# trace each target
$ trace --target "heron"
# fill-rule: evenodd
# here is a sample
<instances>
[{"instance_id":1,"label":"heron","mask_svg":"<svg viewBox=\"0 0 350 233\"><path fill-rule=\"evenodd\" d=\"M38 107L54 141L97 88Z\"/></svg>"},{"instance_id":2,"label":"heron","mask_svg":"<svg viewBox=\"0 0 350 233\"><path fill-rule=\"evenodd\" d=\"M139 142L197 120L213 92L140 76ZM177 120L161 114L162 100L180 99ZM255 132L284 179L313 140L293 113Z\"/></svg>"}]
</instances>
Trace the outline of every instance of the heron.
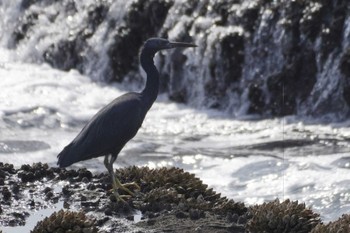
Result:
<instances>
[{"instance_id":1,"label":"heron","mask_svg":"<svg viewBox=\"0 0 350 233\"><path fill-rule=\"evenodd\" d=\"M125 202L124 197L135 194L126 186L133 185L138 186L134 183L122 184L116 175L113 169L113 164L116 160L120 152L129 140L131 140L137 133L142 124L147 113L155 101L157 97L159 89L159 73L154 63L153 59L156 53L162 50L177 48L198 47L194 44L181 42L171 42L163 38L150 38L144 44L139 57L141 65L147 76L145 87L140 93L134 92L130 92L120 96L104 107L93 116L74 139L58 154L58 164L60 168L68 167L74 163L102 156L104 156L104 164L111 178L113 191L117 201L121 201ZM130 195L119 196L118 189L123 190Z\"/></svg>"}]
</instances>

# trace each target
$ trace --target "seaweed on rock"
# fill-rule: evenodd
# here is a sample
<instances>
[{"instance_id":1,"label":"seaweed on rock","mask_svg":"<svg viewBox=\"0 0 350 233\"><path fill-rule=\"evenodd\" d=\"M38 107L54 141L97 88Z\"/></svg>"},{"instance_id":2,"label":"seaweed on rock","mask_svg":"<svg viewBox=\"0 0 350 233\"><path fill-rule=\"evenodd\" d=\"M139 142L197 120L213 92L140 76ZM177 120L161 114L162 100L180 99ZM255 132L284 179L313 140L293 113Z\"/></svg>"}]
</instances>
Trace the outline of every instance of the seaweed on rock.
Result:
<instances>
[{"instance_id":1,"label":"seaweed on rock","mask_svg":"<svg viewBox=\"0 0 350 233\"><path fill-rule=\"evenodd\" d=\"M350 216L349 214L345 214L337 220L333 222L331 222L326 225L325 225L322 223L318 224L311 232L312 233L345 233L350 232Z\"/></svg>"},{"instance_id":2,"label":"seaweed on rock","mask_svg":"<svg viewBox=\"0 0 350 233\"><path fill-rule=\"evenodd\" d=\"M43 220L37 223L35 227L31 232L31 233L54 232L59 232L92 233L98 233L97 229L94 225L95 220L87 217L84 212L75 212L62 210L53 213L50 217L47 217Z\"/></svg>"},{"instance_id":3,"label":"seaweed on rock","mask_svg":"<svg viewBox=\"0 0 350 233\"><path fill-rule=\"evenodd\" d=\"M141 211L152 211L156 205L156 210L169 208L169 204L180 204L184 209L189 210L193 208L203 210L212 210L219 214L226 214L228 213L242 215L246 213L247 209L243 203L233 201L222 196L211 189L193 174L186 172L182 169L176 168L169 168L151 169L147 167L143 167L139 168L135 166L121 169L116 173L121 175L120 176L122 182L135 182L139 184L141 188L141 192L145 193L144 202L148 204L141 206Z\"/></svg>"},{"instance_id":4,"label":"seaweed on rock","mask_svg":"<svg viewBox=\"0 0 350 233\"><path fill-rule=\"evenodd\" d=\"M310 209L305 207L304 203L300 204L296 201L291 201L288 199L281 203L277 198L275 201L267 203L260 205L256 205L250 208L250 212L253 218L249 220L247 224L247 229L251 232L290 232L307 233L311 231L320 221L319 214L315 213Z\"/></svg>"}]
</instances>

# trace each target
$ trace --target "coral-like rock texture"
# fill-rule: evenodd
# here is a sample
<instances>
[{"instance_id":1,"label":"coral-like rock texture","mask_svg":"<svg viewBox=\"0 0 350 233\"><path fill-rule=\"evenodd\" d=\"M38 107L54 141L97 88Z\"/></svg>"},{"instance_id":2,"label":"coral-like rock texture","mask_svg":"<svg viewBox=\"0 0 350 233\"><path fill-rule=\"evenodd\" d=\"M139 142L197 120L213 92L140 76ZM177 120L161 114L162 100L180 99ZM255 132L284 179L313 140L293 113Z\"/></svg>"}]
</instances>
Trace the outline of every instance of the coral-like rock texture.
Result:
<instances>
[{"instance_id":1,"label":"coral-like rock texture","mask_svg":"<svg viewBox=\"0 0 350 233\"><path fill-rule=\"evenodd\" d=\"M50 217L47 217L43 220L38 222L34 229L30 233L46 233L44 232L51 233L67 232L82 233L97 233L98 231L94 224L94 220L88 217L82 212L75 212L62 210L53 213Z\"/></svg>"},{"instance_id":2,"label":"coral-like rock texture","mask_svg":"<svg viewBox=\"0 0 350 233\"><path fill-rule=\"evenodd\" d=\"M288 199L281 203L278 199L275 201L254 206L250 208L250 212L253 218L248 222L247 227L248 231L253 233L264 232L272 232L274 233L287 232L309 233L320 221L319 214L314 213L311 209L305 207L305 204L298 204L298 201L291 201Z\"/></svg>"},{"instance_id":3,"label":"coral-like rock texture","mask_svg":"<svg viewBox=\"0 0 350 233\"><path fill-rule=\"evenodd\" d=\"M349 214L345 214L336 221L332 222L331 222L325 225L326 224L319 224L310 232L313 233L346 233L350 232L350 216Z\"/></svg>"}]
</instances>

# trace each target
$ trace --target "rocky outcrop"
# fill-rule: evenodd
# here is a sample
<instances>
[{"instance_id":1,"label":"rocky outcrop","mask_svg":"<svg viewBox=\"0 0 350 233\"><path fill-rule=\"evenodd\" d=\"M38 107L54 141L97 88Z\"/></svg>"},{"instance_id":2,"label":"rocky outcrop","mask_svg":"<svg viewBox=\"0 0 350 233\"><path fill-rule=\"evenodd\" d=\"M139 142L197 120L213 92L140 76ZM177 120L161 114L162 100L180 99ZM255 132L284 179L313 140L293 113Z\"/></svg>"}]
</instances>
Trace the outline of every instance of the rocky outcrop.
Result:
<instances>
[{"instance_id":1,"label":"rocky outcrop","mask_svg":"<svg viewBox=\"0 0 350 233\"><path fill-rule=\"evenodd\" d=\"M321 223L317 225L314 229L312 229L311 233L336 233L349 232L350 230L350 215L348 214L344 214L337 220L333 222L326 224Z\"/></svg>"},{"instance_id":2,"label":"rocky outcrop","mask_svg":"<svg viewBox=\"0 0 350 233\"><path fill-rule=\"evenodd\" d=\"M69 170L50 167L46 164L24 165L16 170L13 165L0 163L0 194L1 198L0 213L2 226L25 226L31 214L39 212L43 209L56 208L55 212L39 221L31 232L134 232L162 232L166 231L179 232L192 232L199 229L203 232L284 232L336 232L340 229L349 229L349 215L344 215L336 221L326 224L322 223L318 214L307 208L305 204L286 200L282 202L278 200L248 207L243 204L224 197L210 189L192 174L177 168L170 168L150 169L146 167L130 167L116 170L122 183L135 182L140 186L140 190L132 189L135 195L127 199L127 203L117 202L111 190L111 182L108 173L94 174L87 169ZM139 215L140 221L135 221L135 211L140 211ZM63 203L63 208L57 209L57 203Z\"/></svg>"},{"instance_id":3,"label":"rocky outcrop","mask_svg":"<svg viewBox=\"0 0 350 233\"><path fill-rule=\"evenodd\" d=\"M94 220L86 216L84 212L77 212L61 210L53 213L50 217L47 217L43 220L38 222L34 229L30 232L32 233L53 232L64 232L87 233L97 233L98 231L94 224Z\"/></svg>"},{"instance_id":4,"label":"rocky outcrop","mask_svg":"<svg viewBox=\"0 0 350 233\"><path fill-rule=\"evenodd\" d=\"M76 0L48 1L33 0L22 2L19 20L13 22L12 40L8 45L14 49L29 50L36 44L35 50L25 53L23 59L38 62L46 62L59 69L68 70L74 68L96 80L113 81L134 80L140 83L141 77L138 71L138 53L143 41L150 37L159 36L177 40L194 42L200 46L194 50L175 50L160 54L156 60L161 72L161 90L167 92L172 100L198 106L228 110L234 115L254 114L264 116L281 116L293 114L304 114L319 117L336 116L339 120L350 114L349 79L350 17L348 10L350 3L346 1L316 0L308 1L272 1L256 0L247 2L242 0L216 1L203 1L155 0L149 1L139 0L125 3L124 1L80 1Z\"/></svg>"},{"instance_id":5,"label":"rocky outcrop","mask_svg":"<svg viewBox=\"0 0 350 233\"><path fill-rule=\"evenodd\" d=\"M248 221L247 227L249 232L290 232L307 233L311 231L320 221L319 214L314 213L313 211L305 207L305 204L300 204L296 201L292 202L288 199L281 203L278 199L272 202L254 206L250 208L251 214L253 217Z\"/></svg>"}]
</instances>

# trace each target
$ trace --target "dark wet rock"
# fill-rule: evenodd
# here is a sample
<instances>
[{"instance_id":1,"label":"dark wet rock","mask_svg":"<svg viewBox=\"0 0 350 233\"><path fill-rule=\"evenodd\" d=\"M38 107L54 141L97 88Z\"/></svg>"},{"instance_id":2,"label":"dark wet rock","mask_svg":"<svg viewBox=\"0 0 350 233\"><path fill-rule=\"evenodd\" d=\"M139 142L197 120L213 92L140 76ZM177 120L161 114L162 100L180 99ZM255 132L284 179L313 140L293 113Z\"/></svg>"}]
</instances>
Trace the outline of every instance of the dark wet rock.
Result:
<instances>
[{"instance_id":1,"label":"dark wet rock","mask_svg":"<svg viewBox=\"0 0 350 233\"><path fill-rule=\"evenodd\" d=\"M78 172L78 181L82 181L85 177L85 182L86 180L88 181L83 183L87 183L93 176L92 173L85 168L82 169L79 169Z\"/></svg>"},{"instance_id":2,"label":"dark wet rock","mask_svg":"<svg viewBox=\"0 0 350 233\"><path fill-rule=\"evenodd\" d=\"M247 224L247 229L251 232L294 232L307 233L311 231L320 221L319 214L314 213L312 210L305 207L305 204L300 204L296 201L292 202L288 199L281 203L278 199L272 202L254 206L250 208L250 210L252 217Z\"/></svg>"},{"instance_id":3,"label":"dark wet rock","mask_svg":"<svg viewBox=\"0 0 350 233\"><path fill-rule=\"evenodd\" d=\"M2 198L3 200L7 202L10 201L10 200L12 196L11 192L9 191L8 187L4 186L4 188L3 186L1 190Z\"/></svg>"},{"instance_id":4,"label":"dark wet rock","mask_svg":"<svg viewBox=\"0 0 350 233\"><path fill-rule=\"evenodd\" d=\"M26 172L29 172L31 170L31 166L27 164L23 164L23 166L22 164L20 170L22 170Z\"/></svg>"},{"instance_id":5,"label":"dark wet rock","mask_svg":"<svg viewBox=\"0 0 350 233\"><path fill-rule=\"evenodd\" d=\"M341 56L340 66L340 70L344 76L348 79L350 79L350 47L343 52L342 58Z\"/></svg>"},{"instance_id":6,"label":"dark wet rock","mask_svg":"<svg viewBox=\"0 0 350 233\"><path fill-rule=\"evenodd\" d=\"M248 111L249 114L263 114L265 107L265 97L263 93L262 87L260 87L256 84L252 84L249 86L248 93L248 98L250 102L249 108Z\"/></svg>"},{"instance_id":7,"label":"dark wet rock","mask_svg":"<svg viewBox=\"0 0 350 233\"><path fill-rule=\"evenodd\" d=\"M96 189L96 185L92 183L90 184L88 184L87 187L88 190L95 190Z\"/></svg>"},{"instance_id":8,"label":"dark wet rock","mask_svg":"<svg viewBox=\"0 0 350 233\"><path fill-rule=\"evenodd\" d=\"M92 233L99 232L95 226L95 220L91 217L86 216L86 214L82 212L75 212L69 211L62 210L53 213L50 217L46 217L45 219L37 223L36 227L30 233L53 232L75 232L88 233L86 232Z\"/></svg>"},{"instance_id":9,"label":"dark wet rock","mask_svg":"<svg viewBox=\"0 0 350 233\"><path fill-rule=\"evenodd\" d=\"M18 195L18 194L20 190L20 186L17 184L13 184L11 188L11 190L14 195Z\"/></svg>"},{"instance_id":10,"label":"dark wet rock","mask_svg":"<svg viewBox=\"0 0 350 233\"><path fill-rule=\"evenodd\" d=\"M13 165L11 164L3 164L1 161L0 164L0 171L3 171L1 172L3 177L1 178L5 178L7 174L16 174L16 170L15 170Z\"/></svg>"},{"instance_id":11,"label":"dark wet rock","mask_svg":"<svg viewBox=\"0 0 350 233\"><path fill-rule=\"evenodd\" d=\"M190 219L194 220L198 220L200 218L205 216L204 212L197 209L190 209L189 211L189 215Z\"/></svg>"},{"instance_id":12,"label":"dark wet rock","mask_svg":"<svg viewBox=\"0 0 350 233\"><path fill-rule=\"evenodd\" d=\"M344 51L342 56L340 60L340 63L339 68L341 72L344 77L343 86L343 92L342 90L344 100L345 100L348 106L350 106L350 65L350 47Z\"/></svg>"},{"instance_id":13,"label":"dark wet rock","mask_svg":"<svg viewBox=\"0 0 350 233\"><path fill-rule=\"evenodd\" d=\"M6 172L2 170L0 170L0 178L4 179L6 176Z\"/></svg>"},{"instance_id":14,"label":"dark wet rock","mask_svg":"<svg viewBox=\"0 0 350 233\"><path fill-rule=\"evenodd\" d=\"M157 220L152 219L148 219L147 221L147 225L150 226L151 226L155 225L156 221Z\"/></svg>"},{"instance_id":15,"label":"dark wet rock","mask_svg":"<svg viewBox=\"0 0 350 233\"><path fill-rule=\"evenodd\" d=\"M271 96L270 97L270 103L267 104L267 109L265 108L263 112L271 111L272 114L281 116L295 114L298 101L305 101L308 96L309 96L316 81L317 68L315 55L313 52L309 52L302 51L303 55L292 54L295 53L290 50L290 62L279 72L268 77L267 82L267 87ZM294 51L298 51L298 49Z\"/></svg>"},{"instance_id":16,"label":"dark wet rock","mask_svg":"<svg viewBox=\"0 0 350 233\"><path fill-rule=\"evenodd\" d=\"M19 172L18 177L21 178L22 183L23 182L33 182L35 180L34 175L33 173L29 171L28 172L26 171L21 172L23 171Z\"/></svg>"},{"instance_id":17,"label":"dark wet rock","mask_svg":"<svg viewBox=\"0 0 350 233\"><path fill-rule=\"evenodd\" d=\"M32 198L32 200L29 200L27 204L29 206L34 207L35 206L35 202Z\"/></svg>"},{"instance_id":18,"label":"dark wet rock","mask_svg":"<svg viewBox=\"0 0 350 233\"><path fill-rule=\"evenodd\" d=\"M31 27L35 25L37 22L39 15L39 13L37 12L27 12L21 16L21 22L23 23L18 24L13 33L13 38L16 44L18 43L25 38L30 31Z\"/></svg>"},{"instance_id":19,"label":"dark wet rock","mask_svg":"<svg viewBox=\"0 0 350 233\"><path fill-rule=\"evenodd\" d=\"M138 68L138 56L139 50L145 40L152 36L156 35L160 29L167 15L169 9L173 3L172 1L156 0L149 1L139 0L132 3L124 19L124 24L120 25L116 25L117 27L113 42L107 52L110 59L110 72L105 75L108 75L107 79L112 79L118 81L122 81L127 73Z\"/></svg>"},{"instance_id":20,"label":"dark wet rock","mask_svg":"<svg viewBox=\"0 0 350 233\"><path fill-rule=\"evenodd\" d=\"M237 83L241 78L244 59L244 36L238 32L234 32L221 37L218 45L222 49L218 50L218 54L213 55L210 61L209 66L209 71L211 75L211 79L205 84L205 94L216 100L211 103L211 108L223 108L222 104L228 101L224 101L227 97L226 92L228 87L232 85L233 83ZM222 58L218 61L217 57ZM185 101L188 102L188 96ZM190 97L191 93L188 93Z\"/></svg>"},{"instance_id":21,"label":"dark wet rock","mask_svg":"<svg viewBox=\"0 0 350 233\"><path fill-rule=\"evenodd\" d=\"M253 1L248 4L242 0L214 1L194 1L178 4L177 1L155 0L150 1L140 0L133 1L117 16L112 14L119 6L112 1L98 0L84 4L79 8L74 0L53 1L29 0L21 2L20 17L13 27L10 47L31 46L36 38L54 37L51 42L44 46L32 60L40 62L46 62L57 68L65 70L75 69L98 80L113 81L141 82L138 60L139 49L147 38L157 36L199 43L199 47L194 50L194 57L189 57L181 50L167 51L167 55L159 54L157 64L160 69L161 79L161 91L168 92L170 99L174 101L213 108L232 110L234 114L245 108L244 114L258 114L262 116L283 116L291 114L306 114L317 116L334 113L345 119L350 113L349 78L347 51L341 51L349 36L346 31L348 19L349 1L314 0L282 1ZM62 32L44 34L40 31L41 21L45 21L54 27L63 28L58 20L71 18L84 18L84 22L69 29L68 35L62 36ZM101 48L95 49L90 38L101 39ZM330 83L340 83L331 87L335 90L329 91ZM52 8L57 10L57 14L52 14ZM105 61L102 68L98 61ZM42 16L47 20L38 20Z\"/></svg>"},{"instance_id":22,"label":"dark wet rock","mask_svg":"<svg viewBox=\"0 0 350 233\"><path fill-rule=\"evenodd\" d=\"M48 187L45 187L43 191L45 194L46 194L51 191L52 191L52 188Z\"/></svg>"},{"instance_id":23,"label":"dark wet rock","mask_svg":"<svg viewBox=\"0 0 350 233\"><path fill-rule=\"evenodd\" d=\"M22 165L23 170L22 168L18 173L18 176L21 180L23 182L33 182L45 178L43 177L50 179L54 178L54 176L53 171L48 169L48 164L36 163L31 166L27 165Z\"/></svg>"},{"instance_id":24,"label":"dark wet rock","mask_svg":"<svg viewBox=\"0 0 350 233\"><path fill-rule=\"evenodd\" d=\"M68 196L72 195L72 191L70 190L69 189L69 185L67 185L62 188L62 193L64 196Z\"/></svg>"},{"instance_id":25,"label":"dark wet rock","mask_svg":"<svg viewBox=\"0 0 350 233\"><path fill-rule=\"evenodd\" d=\"M186 212L181 211L177 211L175 214L176 218L181 218L179 219L184 218L188 218L189 217L188 214L184 213Z\"/></svg>"},{"instance_id":26,"label":"dark wet rock","mask_svg":"<svg viewBox=\"0 0 350 233\"><path fill-rule=\"evenodd\" d=\"M13 212L12 215L17 219L19 219L23 221L25 220L25 218L29 216L29 213L27 212L20 212L22 213L18 212Z\"/></svg>"},{"instance_id":27,"label":"dark wet rock","mask_svg":"<svg viewBox=\"0 0 350 233\"><path fill-rule=\"evenodd\" d=\"M50 191L46 193L45 196L47 200L50 200L53 196L54 198L54 193L51 191Z\"/></svg>"},{"instance_id":28,"label":"dark wet rock","mask_svg":"<svg viewBox=\"0 0 350 233\"><path fill-rule=\"evenodd\" d=\"M324 61L334 49L341 48L341 44L345 18L348 11L348 2L344 1L325 1L329 4L326 5L327 9L327 13L325 12L324 16L328 15L328 18L323 18L323 29L321 35L322 42L321 45L321 57Z\"/></svg>"},{"instance_id":29,"label":"dark wet rock","mask_svg":"<svg viewBox=\"0 0 350 233\"><path fill-rule=\"evenodd\" d=\"M61 69L67 71L74 68L83 71L81 66L82 66L83 59L82 52L84 47L87 47L86 41L82 38L78 37L74 40L62 40L57 43L50 45L45 51L43 55L44 60L52 66L56 68Z\"/></svg>"}]
</instances>

